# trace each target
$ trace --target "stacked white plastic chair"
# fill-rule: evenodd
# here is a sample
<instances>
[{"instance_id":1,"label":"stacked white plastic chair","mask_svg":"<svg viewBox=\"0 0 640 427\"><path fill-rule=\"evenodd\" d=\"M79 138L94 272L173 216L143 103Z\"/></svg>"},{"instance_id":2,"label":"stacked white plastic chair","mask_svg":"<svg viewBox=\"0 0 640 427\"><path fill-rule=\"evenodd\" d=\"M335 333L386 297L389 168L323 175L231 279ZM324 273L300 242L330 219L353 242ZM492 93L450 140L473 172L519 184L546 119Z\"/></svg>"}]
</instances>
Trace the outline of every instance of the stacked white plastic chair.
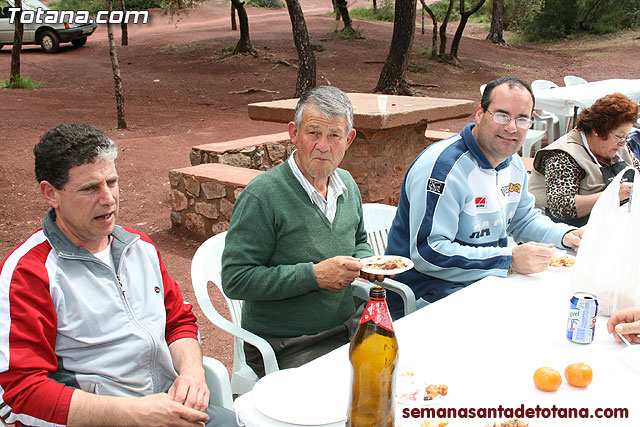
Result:
<instances>
[{"instance_id":1,"label":"stacked white plastic chair","mask_svg":"<svg viewBox=\"0 0 640 427\"><path fill-rule=\"evenodd\" d=\"M581 77L570 75L564 77L564 80L565 86L571 86L576 85L583 84L587 83L587 81Z\"/></svg>"}]
</instances>

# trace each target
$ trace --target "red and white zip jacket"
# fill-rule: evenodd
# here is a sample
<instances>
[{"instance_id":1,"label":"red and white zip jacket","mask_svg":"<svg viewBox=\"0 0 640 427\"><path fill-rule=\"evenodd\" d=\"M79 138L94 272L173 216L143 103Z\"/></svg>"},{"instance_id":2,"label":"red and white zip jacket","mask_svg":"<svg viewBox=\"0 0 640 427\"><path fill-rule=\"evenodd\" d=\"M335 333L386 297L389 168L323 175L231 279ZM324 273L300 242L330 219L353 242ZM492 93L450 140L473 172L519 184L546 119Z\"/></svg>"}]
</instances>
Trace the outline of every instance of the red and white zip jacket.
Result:
<instances>
[{"instance_id":1,"label":"red and white zip jacket","mask_svg":"<svg viewBox=\"0 0 640 427\"><path fill-rule=\"evenodd\" d=\"M14 250L0 265L0 416L8 423L18 422L30 426L65 426L74 387L97 394L136 397L167 391L177 376L171 358L168 345L181 338L197 338L196 319L189 304L184 302L178 285L170 278L155 246L146 235L116 226L113 232L112 253L115 271L86 250L73 245L55 224L54 213L50 210L43 222L43 227Z\"/></svg>"}]
</instances>

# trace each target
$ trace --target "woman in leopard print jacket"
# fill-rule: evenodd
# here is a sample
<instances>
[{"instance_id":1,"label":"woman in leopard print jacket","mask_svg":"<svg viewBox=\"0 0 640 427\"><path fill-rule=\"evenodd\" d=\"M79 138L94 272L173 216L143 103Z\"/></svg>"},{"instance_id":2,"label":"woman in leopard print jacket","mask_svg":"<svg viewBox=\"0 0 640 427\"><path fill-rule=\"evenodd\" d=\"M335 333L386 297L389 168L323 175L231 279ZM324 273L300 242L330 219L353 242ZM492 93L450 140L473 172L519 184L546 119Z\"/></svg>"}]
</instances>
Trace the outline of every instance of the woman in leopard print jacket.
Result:
<instances>
[{"instance_id":1,"label":"woman in leopard print jacket","mask_svg":"<svg viewBox=\"0 0 640 427\"><path fill-rule=\"evenodd\" d=\"M555 221L577 226L585 225L594 204L613 177L627 166L632 165L640 170L640 163L627 147L627 139L638 116L638 105L622 94L617 93L598 99L591 107L581 110L576 128L536 153L531 177L529 191L536 197L536 205L545 209L546 214ZM620 191L620 200L629 199L631 183L622 183Z\"/></svg>"}]
</instances>

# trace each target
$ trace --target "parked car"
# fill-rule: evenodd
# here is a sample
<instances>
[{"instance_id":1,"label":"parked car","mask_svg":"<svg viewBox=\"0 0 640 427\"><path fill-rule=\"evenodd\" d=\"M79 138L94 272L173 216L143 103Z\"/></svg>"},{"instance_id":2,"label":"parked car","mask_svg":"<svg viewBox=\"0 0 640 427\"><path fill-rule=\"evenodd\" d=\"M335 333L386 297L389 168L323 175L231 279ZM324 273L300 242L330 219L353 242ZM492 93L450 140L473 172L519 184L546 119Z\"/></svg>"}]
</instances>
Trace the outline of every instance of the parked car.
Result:
<instances>
[{"instance_id":1,"label":"parked car","mask_svg":"<svg viewBox=\"0 0 640 427\"><path fill-rule=\"evenodd\" d=\"M23 24L24 30L22 43L26 45L31 44L39 44L46 53L53 53L58 51L60 43L70 42L75 46L82 46L86 43L87 39L95 30L97 26L93 19L86 23L74 22L49 23L58 12L53 10L38 0L22 0L23 10L37 11L42 8L44 12L40 14L40 19L31 19L32 22ZM15 28L15 24L10 22L11 15L9 8L14 7L14 0L0 0L0 49L4 44L13 45Z\"/></svg>"}]
</instances>

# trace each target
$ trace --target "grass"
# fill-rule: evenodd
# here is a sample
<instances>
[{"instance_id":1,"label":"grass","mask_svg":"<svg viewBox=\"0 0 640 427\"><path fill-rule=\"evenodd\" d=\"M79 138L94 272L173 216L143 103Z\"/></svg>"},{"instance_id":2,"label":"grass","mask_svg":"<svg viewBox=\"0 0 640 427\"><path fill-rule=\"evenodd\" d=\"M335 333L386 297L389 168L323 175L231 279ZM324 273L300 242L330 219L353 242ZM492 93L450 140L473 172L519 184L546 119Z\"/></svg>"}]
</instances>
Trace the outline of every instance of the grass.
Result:
<instances>
[{"instance_id":1,"label":"grass","mask_svg":"<svg viewBox=\"0 0 640 427\"><path fill-rule=\"evenodd\" d=\"M34 80L30 77L24 77L18 76L15 80L13 84L8 80L3 81L0 85L3 89L22 89L31 90L40 88L46 86L46 81L38 81Z\"/></svg>"},{"instance_id":2,"label":"grass","mask_svg":"<svg viewBox=\"0 0 640 427\"><path fill-rule=\"evenodd\" d=\"M183 54L195 50L195 46L189 43L185 43L179 44L170 43L161 47L160 46L160 51L165 54Z\"/></svg>"},{"instance_id":3,"label":"grass","mask_svg":"<svg viewBox=\"0 0 640 427\"><path fill-rule=\"evenodd\" d=\"M418 73L423 74L428 72L427 66L424 64L420 65L412 61L410 62L409 62L407 66L407 70L414 73Z\"/></svg>"},{"instance_id":4,"label":"grass","mask_svg":"<svg viewBox=\"0 0 640 427\"><path fill-rule=\"evenodd\" d=\"M386 22L394 22L394 12L393 7L379 7L376 14L372 8L356 8L349 11L349 15L353 18L374 20Z\"/></svg>"}]
</instances>

